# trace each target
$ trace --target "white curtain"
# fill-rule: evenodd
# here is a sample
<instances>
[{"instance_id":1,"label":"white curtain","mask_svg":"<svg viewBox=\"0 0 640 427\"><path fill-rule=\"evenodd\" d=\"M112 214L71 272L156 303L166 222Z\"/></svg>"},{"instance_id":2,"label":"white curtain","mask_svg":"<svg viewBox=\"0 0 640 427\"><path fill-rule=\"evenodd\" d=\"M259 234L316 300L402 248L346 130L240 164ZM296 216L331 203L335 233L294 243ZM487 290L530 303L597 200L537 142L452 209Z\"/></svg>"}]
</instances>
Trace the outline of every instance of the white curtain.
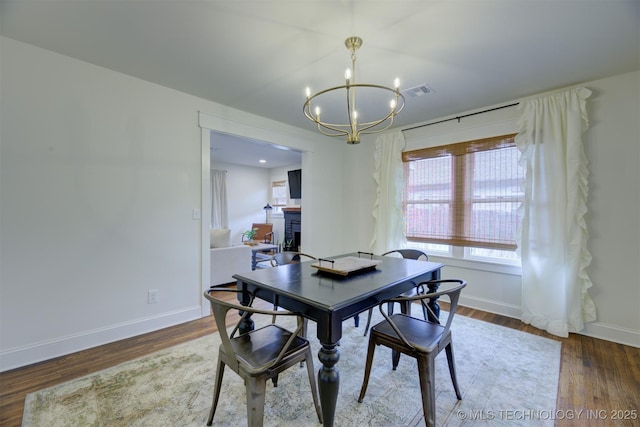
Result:
<instances>
[{"instance_id":1,"label":"white curtain","mask_svg":"<svg viewBox=\"0 0 640 427\"><path fill-rule=\"evenodd\" d=\"M226 185L226 171L220 170L211 170L211 200L212 204L211 215L211 228L216 229L229 227L228 218L228 209Z\"/></svg>"},{"instance_id":2,"label":"white curtain","mask_svg":"<svg viewBox=\"0 0 640 427\"><path fill-rule=\"evenodd\" d=\"M405 146L405 140L401 130L377 136L374 158L375 169L373 177L377 185L377 195L373 210L374 222L374 232L370 246L372 251L378 255L388 250L406 247L405 223L402 208L402 194L404 183L403 175L402 152Z\"/></svg>"},{"instance_id":3,"label":"white curtain","mask_svg":"<svg viewBox=\"0 0 640 427\"><path fill-rule=\"evenodd\" d=\"M592 92L585 88L575 88L570 90L521 102L519 109L523 112L519 124L519 132L515 139L516 144L521 153L521 164L526 169L525 200L520 211L522 218L519 248L522 259L522 321L556 335L567 338L569 332L578 332L584 328L584 323L592 321L596 318L595 306L587 291L592 284L585 270L592 260L587 248L588 234L584 217L587 211L588 179L587 161L582 144L582 134L589 128L585 102Z\"/></svg>"}]
</instances>

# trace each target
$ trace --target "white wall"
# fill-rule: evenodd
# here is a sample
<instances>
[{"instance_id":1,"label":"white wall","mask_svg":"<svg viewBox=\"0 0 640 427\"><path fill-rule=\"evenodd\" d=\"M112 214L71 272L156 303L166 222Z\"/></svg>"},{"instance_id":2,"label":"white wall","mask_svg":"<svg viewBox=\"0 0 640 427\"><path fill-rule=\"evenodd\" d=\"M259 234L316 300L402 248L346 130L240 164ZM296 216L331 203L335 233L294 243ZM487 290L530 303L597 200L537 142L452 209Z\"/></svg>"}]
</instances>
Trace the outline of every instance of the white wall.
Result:
<instances>
[{"instance_id":1,"label":"white wall","mask_svg":"<svg viewBox=\"0 0 640 427\"><path fill-rule=\"evenodd\" d=\"M66 348L83 348L199 316L200 308L200 222L192 220L192 208L200 208L199 135L196 110L207 104L192 97L2 37L1 100L1 257L0 340L3 369L66 352ZM147 290L158 289L159 303L147 305Z\"/></svg>"},{"instance_id":2,"label":"white wall","mask_svg":"<svg viewBox=\"0 0 640 427\"><path fill-rule=\"evenodd\" d=\"M205 111L254 138L276 143L281 140L299 150L309 150L302 163L311 175L306 185L318 186L318 190L303 189L308 206L336 205L335 195L323 187L342 181L340 169L315 166L340 155L332 145L315 145L316 134L279 124L147 82L3 37L1 42L0 85L0 249L0 371L13 368L200 317L203 311L201 273L208 277L208 256L201 260L201 249L209 244L200 221L192 219L193 208L204 208L202 195L205 190L203 167L209 168L208 147L204 148L199 112ZM320 235L330 221L322 216L316 223L306 222L308 236ZM160 302L147 305L147 291L157 288ZM332 252L338 249L339 242L332 241L318 246ZM327 181L313 175L322 170L332 175ZM331 218L331 224L341 231L341 218ZM254 203L266 203L264 197Z\"/></svg>"},{"instance_id":3,"label":"white wall","mask_svg":"<svg viewBox=\"0 0 640 427\"><path fill-rule=\"evenodd\" d=\"M587 334L609 338L614 341L628 342L625 337L633 336L632 344L640 348L640 167L640 75L640 71L584 84L594 92L587 104L590 121L590 128L584 139L586 155L590 163L588 212L586 218L590 236L589 249L593 259L588 271L594 285L590 292L596 304L598 315L598 321L587 325Z\"/></svg>"},{"instance_id":4,"label":"white wall","mask_svg":"<svg viewBox=\"0 0 640 427\"><path fill-rule=\"evenodd\" d=\"M242 240L242 233L250 229L253 223L262 223L266 220L263 207L270 199L270 173L269 169L223 163L215 163L215 158L212 162L212 169L227 170L226 176L229 216L229 227L231 231L231 244L239 244Z\"/></svg>"},{"instance_id":5,"label":"white wall","mask_svg":"<svg viewBox=\"0 0 640 427\"><path fill-rule=\"evenodd\" d=\"M590 162L590 192L586 220L590 235L589 246L593 259L588 271L594 285L590 291L598 310L598 320L587 325L584 334L640 347L640 167L640 72L636 72L584 83L593 93L587 104L591 126L583 138L586 154ZM463 305L520 318L521 286L520 277L509 268L497 271L482 264L431 257L444 263L443 276L466 278L470 284L465 290L462 300ZM362 151L347 153L345 160L346 179L352 190L351 194L345 194L345 212L350 212L350 218L345 218L345 229L355 230L344 242L352 248L368 246L373 222L371 211L373 206L375 186L372 179L373 165L372 148L367 148L365 161ZM456 120L405 132L408 150L417 148L485 137L517 131L518 112L516 108L509 108L462 119L459 124ZM355 193L356 188L366 189L367 195Z\"/></svg>"}]
</instances>

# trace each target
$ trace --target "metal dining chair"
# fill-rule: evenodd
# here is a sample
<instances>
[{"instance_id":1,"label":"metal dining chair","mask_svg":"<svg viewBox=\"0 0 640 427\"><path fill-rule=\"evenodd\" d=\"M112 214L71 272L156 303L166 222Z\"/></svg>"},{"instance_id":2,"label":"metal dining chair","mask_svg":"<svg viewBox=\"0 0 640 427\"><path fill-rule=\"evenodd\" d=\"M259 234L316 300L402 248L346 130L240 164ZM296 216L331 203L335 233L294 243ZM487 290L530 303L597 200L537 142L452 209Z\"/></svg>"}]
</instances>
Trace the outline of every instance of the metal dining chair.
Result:
<instances>
[{"instance_id":1,"label":"metal dining chair","mask_svg":"<svg viewBox=\"0 0 640 427\"><path fill-rule=\"evenodd\" d=\"M274 255L270 261L272 266L275 267L288 264L297 263L310 259L311 260L316 260L317 258L311 255L306 254L301 252L287 251L283 251ZM301 336L306 338L306 334L308 321L305 317L303 321L304 322ZM279 297L275 296L273 310L276 311L278 307L278 298Z\"/></svg>"},{"instance_id":2,"label":"metal dining chair","mask_svg":"<svg viewBox=\"0 0 640 427\"><path fill-rule=\"evenodd\" d=\"M451 378L457 399L462 399L456 376L451 334L450 327L457 309L458 302L461 291L467 285L466 281L458 279L445 279L419 283L425 288L428 284L438 284L442 289L443 285L447 288L433 293L420 293L414 296L392 298L389 302L411 303L441 297L448 298L450 305L448 317L445 326L441 325L429 306L425 304L430 313L429 319L435 319L435 321L415 318L403 313L391 314L386 313L383 309L386 302L381 303L377 306L385 319L372 327L370 334L363 382L358 402L363 401L368 385L375 349L379 344L391 348L393 353L393 371L397 368L401 354L405 354L417 360L419 378L425 422L428 427L435 427L435 358L444 349L446 353Z\"/></svg>"},{"instance_id":3,"label":"metal dining chair","mask_svg":"<svg viewBox=\"0 0 640 427\"><path fill-rule=\"evenodd\" d=\"M406 259L408 259L428 261L428 255L423 251L415 249L395 249L382 254L382 256L389 256L397 254ZM368 317L364 332L364 336L366 336L370 326L374 308L368 310ZM415 285L412 289L400 295L406 297L415 295L421 290ZM407 302L402 304L404 310L410 315L411 313L411 305ZM393 314L393 303L389 302L387 304L388 315ZM427 319L427 309L424 302L421 302L424 318Z\"/></svg>"},{"instance_id":4,"label":"metal dining chair","mask_svg":"<svg viewBox=\"0 0 640 427\"><path fill-rule=\"evenodd\" d=\"M218 351L218 361L212 405L207 422L208 427L212 425L220 395L224 371L227 366L242 378L246 386L247 418L247 425L251 427L263 425L266 384L269 379L275 380L281 372L302 362L306 363L311 393L318 418L322 424L322 416L318 396L312 355L309 342L301 336L303 324L302 317L296 313L285 311L262 310L252 307L254 295L248 294L249 304L246 306L224 300L219 297L221 292L228 292L244 295L245 299L248 295L238 290L215 288L204 293L205 298L210 301L213 314L221 339L221 344ZM272 323L244 334L236 335L242 322L249 315L264 315L272 317ZM297 327L295 331L290 331L273 322L279 316L297 316ZM231 310L237 310L241 315L239 320L229 333L226 326L227 313ZM277 386L276 380L273 386Z\"/></svg>"},{"instance_id":5,"label":"metal dining chair","mask_svg":"<svg viewBox=\"0 0 640 427\"><path fill-rule=\"evenodd\" d=\"M311 255L300 252L287 251L283 251L276 254L270 260L273 267L294 263L297 263L308 259L312 260L316 260L317 258Z\"/></svg>"}]
</instances>

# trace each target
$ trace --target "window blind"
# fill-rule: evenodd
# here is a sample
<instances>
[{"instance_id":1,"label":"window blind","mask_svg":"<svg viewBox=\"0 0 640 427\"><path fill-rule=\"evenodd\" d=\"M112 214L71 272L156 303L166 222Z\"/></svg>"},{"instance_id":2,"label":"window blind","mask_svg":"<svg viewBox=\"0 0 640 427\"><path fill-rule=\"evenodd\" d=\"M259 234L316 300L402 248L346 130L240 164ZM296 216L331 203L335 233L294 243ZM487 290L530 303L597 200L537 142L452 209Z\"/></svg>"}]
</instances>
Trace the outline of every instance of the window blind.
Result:
<instances>
[{"instance_id":1,"label":"window blind","mask_svg":"<svg viewBox=\"0 0 640 427\"><path fill-rule=\"evenodd\" d=\"M407 240L414 241L472 247L492 248L512 250L516 248L516 236L518 220L518 208L523 198L521 184L524 178L524 170L518 166L519 153L514 142L515 133L459 143L404 152L403 157L405 177L405 187L403 195L403 208L405 213Z\"/></svg>"},{"instance_id":2,"label":"window blind","mask_svg":"<svg viewBox=\"0 0 640 427\"><path fill-rule=\"evenodd\" d=\"M272 181L272 197L271 204L274 209L273 213L281 213L283 207L286 207L287 203L287 198L286 183L285 179L280 181Z\"/></svg>"}]
</instances>

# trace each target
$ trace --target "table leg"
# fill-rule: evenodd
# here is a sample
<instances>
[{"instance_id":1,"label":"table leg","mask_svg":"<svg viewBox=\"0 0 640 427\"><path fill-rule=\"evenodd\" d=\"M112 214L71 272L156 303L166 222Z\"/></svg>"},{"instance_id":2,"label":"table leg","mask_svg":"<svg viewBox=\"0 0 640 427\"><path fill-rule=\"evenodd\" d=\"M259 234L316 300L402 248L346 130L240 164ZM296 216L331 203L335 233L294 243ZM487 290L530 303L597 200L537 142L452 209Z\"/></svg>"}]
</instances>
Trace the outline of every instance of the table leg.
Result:
<instances>
[{"instance_id":1,"label":"table leg","mask_svg":"<svg viewBox=\"0 0 640 427\"><path fill-rule=\"evenodd\" d=\"M240 324L239 329L239 334L244 334L254 330L255 325L250 313ZM250 304L250 300L247 294L243 293L240 299L240 304L246 306ZM241 311L237 314L242 315L245 313Z\"/></svg>"},{"instance_id":2,"label":"table leg","mask_svg":"<svg viewBox=\"0 0 640 427\"><path fill-rule=\"evenodd\" d=\"M322 365L318 372L318 380L319 394L323 418L323 426L333 426L336 406L339 388L339 371L335 366L339 360L340 354L336 344L323 344L318 354L318 357Z\"/></svg>"},{"instance_id":3,"label":"table leg","mask_svg":"<svg viewBox=\"0 0 640 427\"><path fill-rule=\"evenodd\" d=\"M440 312L440 307L437 301L438 297L434 298L431 298L427 304L436 316L436 319L434 319L430 312L429 314L429 320L433 322L437 322ZM428 285L429 293L433 293L437 292L439 287L439 283L429 283Z\"/></svg>"},{"instance_id":4,"label":"table leg","mask_svg":"<svg viewBox=\"0 0 640 427\"><path fill-rule=\"evenodd\" d=\"M254 270L256 269L257 265L257 255L256 251L252 251L252 260L251 269Z\"/></svg>"}]
</instances>

